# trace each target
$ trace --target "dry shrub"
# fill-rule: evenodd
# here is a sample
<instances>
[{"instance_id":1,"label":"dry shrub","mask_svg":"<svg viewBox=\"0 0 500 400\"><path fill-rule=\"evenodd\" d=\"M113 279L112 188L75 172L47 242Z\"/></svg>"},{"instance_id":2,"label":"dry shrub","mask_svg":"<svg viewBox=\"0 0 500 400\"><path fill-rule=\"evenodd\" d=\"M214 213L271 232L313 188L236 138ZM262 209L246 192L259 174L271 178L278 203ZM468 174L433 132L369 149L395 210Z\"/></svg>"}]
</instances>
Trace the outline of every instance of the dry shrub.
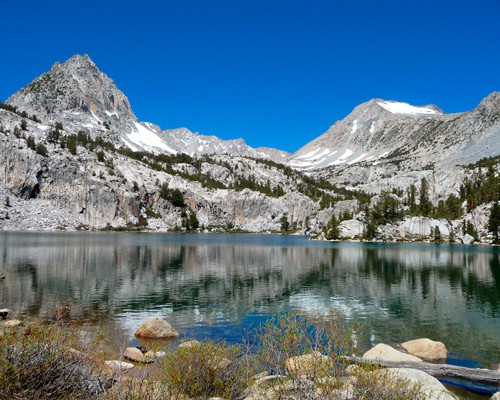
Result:
<instances>
[{"instance_id":1,"label":"dry shrub","mask_svg":"<svg viewBox=\"0 0 500 400\"><path fill-rule=\"evenodd\" d=\"M94 374L94 366L91 360L82 356L82 354L71 350L68 346L73 336L71 330L55 325L47 325L33 323L24 328L20 328L6 334L0 338L0 399L73 399L94 398L104 392L103 382Z\"/></svg>"},{"instance_id":2,"label":"dry shrub","mask_svg":"<svg viewBox=\"0 0 500 400\"><path fill-rule=\"evenodd\" d=\"M386 400L425 400L429 397L422 391L420 385L411 382L401 377L397 377L393 375L384 373L383 369L377 370L362 370L356 375L354 379L351 379L348 391L350 398L355 399Z\"/></svg>"},{"instance_id":3,"label":"dry shrub","mask_svg":"<svg viewBox=\"0 0 500 400\"><path fill-rule=\"evenodd\" d=\"M330 362L317 362L330 370L330 376L340 376L345 374L345 364L342 357L346 355L352 355L355 350L355 343L354 338L358 331L358 327L347 321L342 314L332 312L328 316L316 317L294 313L285 313L276 315L258 329L257 334L258 358L264 369L275 374L286 374L285 361L290 358L307 354L319 353L329 357Z\"/></svg>"}]
</instances>

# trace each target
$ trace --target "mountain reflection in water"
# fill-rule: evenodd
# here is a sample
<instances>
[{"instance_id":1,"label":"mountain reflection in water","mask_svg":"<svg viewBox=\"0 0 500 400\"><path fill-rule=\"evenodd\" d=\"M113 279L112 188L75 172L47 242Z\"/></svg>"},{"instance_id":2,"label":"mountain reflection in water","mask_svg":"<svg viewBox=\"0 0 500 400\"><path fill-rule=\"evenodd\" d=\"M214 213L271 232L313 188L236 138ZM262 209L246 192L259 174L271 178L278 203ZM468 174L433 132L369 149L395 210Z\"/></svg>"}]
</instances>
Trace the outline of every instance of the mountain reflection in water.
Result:
<instances>
[{"instance_id":1,"label":"mountain reflection in water","mask_svg":"<svg viewBox=\"0 0 500 400\"><path fill-rule=\"evenodd\" d=\"M263 321L272 313L292 308L323 314L332 308L344 312L348 317L362 322L365 328L364 342L398 342L419 337L427 337L443 341L452 352L463 354L487 364L500 361L500 249L487 247L416 244L332 243L316 242L297 236L201 234L197 235L146 233L0 233L0 274L6 277L0 284L0 307L8 307L18 314L50 318L58 305L70 304L73 317L94 319L96 324L109 319L115 320L130 333L149 315L162 315L183 333L196 336L222 337L230 341L237 340L250 325Z\"/></svg>"}]
</instances>

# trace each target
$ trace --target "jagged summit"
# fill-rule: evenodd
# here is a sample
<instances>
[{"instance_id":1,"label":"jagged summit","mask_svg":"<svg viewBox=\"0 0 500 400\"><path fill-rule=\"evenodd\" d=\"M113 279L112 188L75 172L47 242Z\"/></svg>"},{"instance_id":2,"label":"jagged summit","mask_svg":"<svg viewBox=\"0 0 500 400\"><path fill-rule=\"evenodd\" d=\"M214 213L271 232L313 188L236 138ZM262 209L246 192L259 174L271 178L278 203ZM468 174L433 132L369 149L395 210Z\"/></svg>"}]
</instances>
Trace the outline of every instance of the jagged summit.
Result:
<instances>
[{"instance_id":1,"label":"jagged summit","mask_svg":"<svg viewBox=\"0 0 500 400\"><path fill-rule=\"evenodd\" d=\"M64 63L58 62L60 61L55 62L51 69L52 72L56 72L62 69L82 69L87 70L92 68L98 70L97 66L91 59L88 54L81 55L77 54L74 55Z\"/></svg>"},{"instance_id":2,"label":"jagged summit","mask_svg":"<svg viewBox=\"0 0 500 400\"><path fill-rule=\"evenodd\" d=\"M107 75L100 71L88 55L75 55L64 63L56 62L48 72L42 75L10 97L6 102L15 106L20 110L35 113L41 118L56 114L67 112L93 114L95 119L106 120L110 115L105 114L120 114L129 118L136 119L131 110L130 104L127 98Z\"/></svg>"},{"instance_id":3,"label":"jagged summit","mask_svg":"<svg viewBox=\"0 0 500 400\"><path fill-rule=\"evenodd\" d=\"M241 156L270 159L281 162L286 161L290 154L280 150L262 147L256 149L250 146L241 138L229 140L223 140L216 136L212 135L203 135L196 132L192 133L188 128L183 128L164 130L160 135L173 149L190 155L213 154L228 154L236 156Z\"/></svg>"}]
</instances>

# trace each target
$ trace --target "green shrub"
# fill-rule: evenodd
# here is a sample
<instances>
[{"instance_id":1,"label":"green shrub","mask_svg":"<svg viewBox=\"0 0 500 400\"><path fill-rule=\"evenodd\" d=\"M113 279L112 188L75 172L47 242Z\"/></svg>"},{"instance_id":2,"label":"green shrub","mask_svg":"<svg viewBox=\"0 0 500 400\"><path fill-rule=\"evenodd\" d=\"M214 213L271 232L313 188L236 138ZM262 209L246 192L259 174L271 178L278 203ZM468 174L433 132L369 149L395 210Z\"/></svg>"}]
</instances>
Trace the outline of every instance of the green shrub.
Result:
<instances>
[{"instance_id":1,"label":"green shrub","mask_svg":"<svg viewBox=\"0 0 500 400\"><path fill-rule=\"evenodd\" d=\"M360 372L356 374L355 378L349 388L349 392L350 398L357 399L395 400L424 400L428 399L428 395L422 391L420 385L412 383L405 379L391 374L387 374L384 369L364 371L360 369Z\"/></svg>"},{"instance_id":2,"label":"green shrub","mask_svg":"<svg viewBox=\"0 0 500 400\"><path fill-rule=\"evenodd\" d=\"M31 150L35 150L36 148L36 144L35 140L33 136L29 136L27 139L27 147L31 149Z\"/></svg>"},{"instance_id":3,"label":"green shrub","mask_svg":"<svg viewBox=\"0 0 500 400\"><path fill-rule=\"evenodd\" d=\"M47 149L45 145L40 143L36 145L36 152L41 155L45 157L47 156Z\"/></svg>"},{"instance_id":4,"label":"green shrub","mask_svg":"<svg viewBox=\"0 0 500 400\"><path fill-rule=\"evenodd\" d=\"M167 357L162 361L160 375L163 381L170 389L175 399L182 395L192 398L202 397L206 398L218 396L228 399L238 398L248 386L254 371L245 356L242 348L235 346L229 346L223 343L205 342L186 347L180 347L167 353Z\"/></svg>"},{"instance_id":5,"label":"green shrub","mask_svg":"<svg viewBox=\"0 0 500 400\"><path fill-rule=\"evenodd\" d=\"M259 329L256 339L258 346L257 355L260 367L275 376L257 383L250 389L255 398L275 399L362 400L423 400L427 398L420 388L406 380L384 372L370 365L367 370L360 367L355 368L355 375L348 378L346 356L352 355L355 349L354 340L358 333L359 327L345 320L342 314L332 313L324 317L316 317L294 313L276 315Z\"/></svg>"},{"instance_id":6,"label":"green shrub","mask_svg":"<svg viewBox=\"0 0 500 400\"><path fill-rule=\"evenodd\" d=\"M104 162L105 160L105 153L101 150L96 153L98 162Z\"/></svg>"}]
</instances>

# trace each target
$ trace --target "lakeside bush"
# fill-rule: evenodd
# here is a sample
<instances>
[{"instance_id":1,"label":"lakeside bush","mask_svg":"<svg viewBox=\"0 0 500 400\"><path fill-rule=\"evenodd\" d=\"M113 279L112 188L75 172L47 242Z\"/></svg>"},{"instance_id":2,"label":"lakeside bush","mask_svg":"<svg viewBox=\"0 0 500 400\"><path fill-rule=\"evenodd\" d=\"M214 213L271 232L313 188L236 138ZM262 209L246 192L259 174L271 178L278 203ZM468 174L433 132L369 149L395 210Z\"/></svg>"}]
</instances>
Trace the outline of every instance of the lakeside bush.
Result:
<instances>
[{"instance_id":1,"label":"lakeside bush","mask_svg":"<svg viewBox=\"0 0 500 400\"><path fill-rule=\"evenodd\" d=\"M243 348L239 346L229 346L224 343L207 342L201 343L196 342L188 347L178 347L174 350L167 353L166 358L160 362L160 380L170 389L172 398L178 398L182 395L192 398L198 398L221 397L227 399L235 399L240 397L251 381L255 371Z\"/></svg>"},{"instance_id":2,"label":"lakeside bush","mask_svg":"<svg viewBox=\"0 0 500 400\"><path fill-rule=\"evenodd\" d=\"M71 349L68 344L72 342L72 334L70 329L62 328L57 325L49 325L33 323L24 328L5 333L0 339L0 399L85 399L94 398L104 392L104 386L98 376L94 374L95 365L81 353Z\"/></svg>"}]
</instances>

